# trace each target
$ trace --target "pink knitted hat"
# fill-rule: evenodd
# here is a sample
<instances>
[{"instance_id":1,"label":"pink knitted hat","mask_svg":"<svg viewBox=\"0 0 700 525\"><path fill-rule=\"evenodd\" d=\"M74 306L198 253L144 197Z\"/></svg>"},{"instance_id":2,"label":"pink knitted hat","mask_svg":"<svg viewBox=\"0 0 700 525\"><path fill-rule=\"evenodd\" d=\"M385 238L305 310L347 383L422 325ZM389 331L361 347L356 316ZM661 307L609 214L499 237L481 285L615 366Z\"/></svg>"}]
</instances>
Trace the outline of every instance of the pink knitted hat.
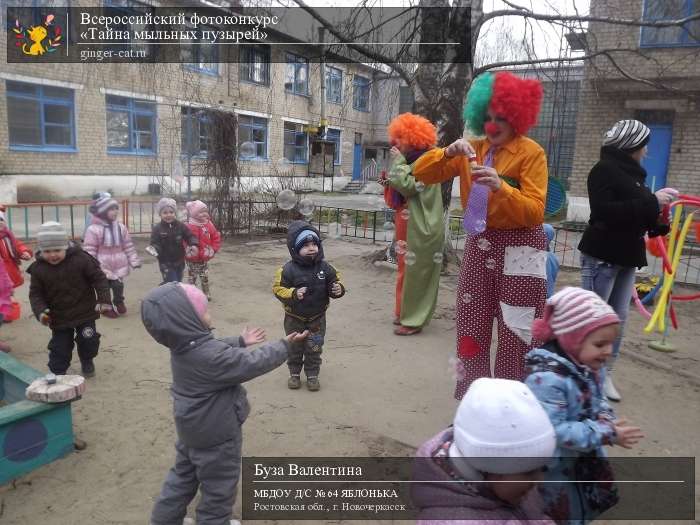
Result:
<instances>
[{"instance_id":1,"label":"pink knitted hat","mask_svg":"<svg viewBox=\"0 0 700 525\"><path fill-rule=\"evenodd\" d=\"M208 301L206 295L194 285L179 283L179 284L185 293L189 301L201 319L208 309Z\"/></svg>"},{"instance_id":2,"label":"pink knitted hat","mask_svg":"<svg viewBox=\"0 0 700 525\"><path fill-rule=\"evenodd\" d=\"M190 201L185 204L188 214L190 218L198 218L199 215L207 210L208 208L206 204L199 200Z\"/></svg>"},{"instance_id":3,"label":"pink knitted hat","mask_svg":"<svg viewBox=\"0 0 700 525\"><path fill-rule=\"evenodd\" d=\"M596 329L606 326L620 323L620 319L611 307L594 292L575 287L566 287L549 298L546 304L543 318L534 320L532 333L533 337L545 342L556 339L564 350L573 354L578 353L585 338Z\"/></svg>"}]
</instances>

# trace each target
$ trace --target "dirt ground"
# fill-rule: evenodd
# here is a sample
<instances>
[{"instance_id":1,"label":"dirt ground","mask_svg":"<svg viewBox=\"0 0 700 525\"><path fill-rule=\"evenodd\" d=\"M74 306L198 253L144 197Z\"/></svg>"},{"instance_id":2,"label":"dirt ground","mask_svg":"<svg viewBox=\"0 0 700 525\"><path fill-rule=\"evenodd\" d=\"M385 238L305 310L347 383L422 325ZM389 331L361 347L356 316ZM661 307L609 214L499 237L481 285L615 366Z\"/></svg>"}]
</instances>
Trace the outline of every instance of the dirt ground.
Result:
<instances>
[{"instance_id":1,"label":"dirt ground","mask_svg":"<svg viewBox=\"0 0 700 525\"><path fill-rule=\"evenodd\" d=\"M448 361L454 353L454 275L443 279L435 321L419 336L401 339L392 334L393 272L368 264L362 257L376 248L366 243L328 240L325 247L327 258L341 270L349 293L331 306L321 375L322 389L319 393L286 389L287 370L284 366L247 384L253 412L244 426L244 456L409 456L420 443L450 424L456 404L452 397L453 380ZM103 337L95 378L89 380L87 395L73 406L75 433L88 443L88 448L40 469L0 489L0 522L4 525L147 524L153 501L173 460L174 429L168 388L171 380L168 351L149 338L138 316L140 298L160 280L154 261L144 254L145 266L131 275L126 284L128 316L117 320L101 319L97 326ZM661 355L647 349L641 315L632 312L623 356L616 372L617 382L625 398L617 410L644 428L646 438L639 448L628 452L614 447L612 455L651 456L698 456L700 389L692 380L630 358L633 352L664 361L665 365L700 375L699 335L700 301L679 308L680 330L671 337L680 350L674 355ZM244 325L264 327L270 339L282 336L282 309L269 290L274 270L289 257L284 243L274 241L246 244L229 242L210 267L214 298L211 310L219 336L238 334ZM0 336L13 346L13 355L38 370L46 370L48 330L29 317L26 285L17 292L23 306L23 319L0 329ZM560 284L577 282L579 274L563 271ZM236 503L233 514L240 517L240 502Z\"/></svg>"}]
</instances>

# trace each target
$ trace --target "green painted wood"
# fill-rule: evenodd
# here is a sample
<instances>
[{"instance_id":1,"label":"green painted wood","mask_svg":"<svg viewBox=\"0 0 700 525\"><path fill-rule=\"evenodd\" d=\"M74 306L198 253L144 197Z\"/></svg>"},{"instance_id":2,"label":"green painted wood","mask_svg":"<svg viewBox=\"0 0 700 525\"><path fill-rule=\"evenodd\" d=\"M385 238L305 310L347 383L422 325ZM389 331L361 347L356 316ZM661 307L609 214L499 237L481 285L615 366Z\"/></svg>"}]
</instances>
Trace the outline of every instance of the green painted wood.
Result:
<instances>
[{"instance_id":1,"label":"green painted wood","mask_svg":"<svg viewBox=\"0 0 700 525\"><path fill-rule=\"evenodd\" d=\"M25 389L35 379L44 375L7 354L0 353L0 391L3 401L8 404L0 408L0 485L6 483L68 454L73 450L74 437L72 427L71 403L53 404L33 402L25 399ZM15 439L19 429L25 429L22 425L28 421L33 421L45 429L45 436L36 435L21 444L22 450L27 451L35 450L36 457L21 459L9 449L8 443L14 441L5 439L14 433Z\"/></svg>"},{"instance_id":2,"label":"green painted wood","mask_svg":"<svg viewBox=\"0 0 700 525\"><path fill-rule=\"evenodd\" d=\"M37 446L43 446L42 452L35 457L27 460L15 460L8 458L5 454L3 444L6 436L13 426L25 421L29 418L11 423L0 427L0 485L8 482L67 455L73 450L74 437L72 429L72 420L70 404L49 405L50 410L38 414L33 418L43 423L47 431L47 438L41 442L26 443L26 448Z\"/></svg>"}]
</instances>

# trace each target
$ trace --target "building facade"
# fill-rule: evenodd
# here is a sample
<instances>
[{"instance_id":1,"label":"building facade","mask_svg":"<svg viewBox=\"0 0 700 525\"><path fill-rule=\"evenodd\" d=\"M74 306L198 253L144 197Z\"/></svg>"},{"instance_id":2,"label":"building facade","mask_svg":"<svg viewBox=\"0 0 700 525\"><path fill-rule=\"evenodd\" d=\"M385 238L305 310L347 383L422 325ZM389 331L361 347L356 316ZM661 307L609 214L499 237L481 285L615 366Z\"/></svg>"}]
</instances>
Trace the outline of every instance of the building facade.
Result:
<instances>
[{"instance_id":1,"label":"building facade","mask_svg":"<svg viewBox=\"0 0 700 525\"><path fill-rule=\"evenodd\" d=\"M648 172L647 184L656 190L669 185L689 194L700 195L700 173L697 168L700 161L700 21L693 21L682 27L658 28L591 23L587 34L588 52L610 50L617 66L602 56L585 64L585 75L580 94L576 147L570 185L570 220L587 220L587 198L586 181L589 170L598 159L603 133L619 119L637 119L647 123L652 132L648 155L643 163ZM678 20L700 12L700 5L692 0L667 1L663 0L621 0L614 2L591 0L591 14L600 17L654 20Z\"/></svg>"},{"instance_id":2,"label":"building facade","mask_svg":"<svg viewBox=\"0 0 700 525\"><path fill-rule=\"evenodd\" d=\"M336 142L334 172L337 177L357 178L370 158L382 163L388 157L387 124L399 111L399 85L395 79L380 80L379 70L357 63L326 63L325 79L321 79L320 65L299 54L288 53L282 46L241 46L238 62L223 63L217 46L195 46L181 48L187 63L133 64L84 63L62 64L41 63L40 57L28 57L27 63L8 63L4 44L0 52L0 201L41 200L47 196L66 198L90 196L94 191L111 189L119 195L147 192L149 184L161 184L164 191L178 193L186 188L170 176L182 167L187 174L187 155L191 153L192 174L207 159L208 111L235 112L238 123L239 169L244 180L290 173L300 176L307 175L311 138L308 126L318 126L321 115L321 82L325 81L328 128L327 139ZM157 4L119 1L120 9L147 9ZM2 20L2 39L7 42L7 31L14 21ZM72 1L70 7L93 6L94 2ZM38 6L36 17L44 17L51 9ZM200 182L195 175L191 182L195 190ZM108 7L118 2L104 2Z\"/></svg>"}]
</instances>

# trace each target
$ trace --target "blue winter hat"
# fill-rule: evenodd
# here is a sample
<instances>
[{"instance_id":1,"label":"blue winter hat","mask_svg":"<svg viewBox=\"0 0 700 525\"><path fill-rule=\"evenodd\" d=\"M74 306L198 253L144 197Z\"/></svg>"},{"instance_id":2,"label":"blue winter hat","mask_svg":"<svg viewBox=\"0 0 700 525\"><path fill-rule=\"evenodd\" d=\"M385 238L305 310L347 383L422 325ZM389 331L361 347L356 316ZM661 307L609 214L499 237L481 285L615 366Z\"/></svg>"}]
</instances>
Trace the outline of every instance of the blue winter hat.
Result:
<instances>
[{"instance_id":1,"label":"blue winter hat","mask_svg":"<svg viewBox=\"0 0 700 525\"><path fill-rule=\"evenodd\" d=\"M320 242L319 236L315 232L311 230L305 229L300 232L297 236L294 243L294 248L297 253L306 242L311 241L315 242L319 246Z\"/></svg>"}]
</instances>

